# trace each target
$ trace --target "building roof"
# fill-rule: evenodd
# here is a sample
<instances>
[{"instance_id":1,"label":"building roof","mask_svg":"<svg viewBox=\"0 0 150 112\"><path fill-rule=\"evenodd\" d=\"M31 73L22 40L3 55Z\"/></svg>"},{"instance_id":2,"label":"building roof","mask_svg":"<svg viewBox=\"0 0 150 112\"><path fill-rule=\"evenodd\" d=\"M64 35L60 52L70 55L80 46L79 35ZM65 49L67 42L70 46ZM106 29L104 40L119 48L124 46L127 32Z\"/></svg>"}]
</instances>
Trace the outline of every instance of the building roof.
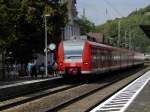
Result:
<instances>
[{"instance_id":1,"label":"building roof","mask_svg":"<svg viewBox=\"0 0 150 112\"><path fill-rule=\"evenodd\" d=\"M103 33L96 33L90 32L86 34L87 36L95 38L103 38Z\"/></svg>"},{"instance_id":2,"label":"building roof","mask_svg":"<svg viewBox=\"0 0 150 112\"><path fill-rule=\"evenodd\" d=\"M103 33L96 33L90 32L86 34L88 38L88 40L94 41L99 43L103 43Z\"/></svg>"}]
</instances>

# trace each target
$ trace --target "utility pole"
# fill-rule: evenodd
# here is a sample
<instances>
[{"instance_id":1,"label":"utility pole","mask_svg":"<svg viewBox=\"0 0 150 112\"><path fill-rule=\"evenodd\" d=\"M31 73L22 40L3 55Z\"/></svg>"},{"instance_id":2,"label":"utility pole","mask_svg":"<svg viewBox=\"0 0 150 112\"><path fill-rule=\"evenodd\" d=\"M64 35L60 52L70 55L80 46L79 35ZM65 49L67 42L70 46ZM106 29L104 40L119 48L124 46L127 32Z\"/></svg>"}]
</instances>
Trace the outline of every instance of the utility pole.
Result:
<instances>
[{"instance_id":1,"label":"utility pole","mask_svg":"<svg viewBox=\"0 0 150 112\"><path fill-rule=\"evenodd\" d=\"M2 74L3 74L2 78L5 79L6 78L5 65L5 60L6 50L4 49L2 49Z\"/></svg>"},{"instance_id":2,"label":"utility pole","mask_svg":"<svg viewBox=\"0 0 150 112\"><path fill-rule=\"evenodd\" d=\"M129 35L129 50L133 49L132 48L132 34L130 30Z\"/></svg>"},{"instance_id":3,"label":"utility pole","mask_svg":"<svg viewBox=\"0 0 150 112\"><path fill-rule=\"evenodd\" d=\"M48 54L47 47L48 49L47 44L47 17L51 16L49 15L44 15L45 27L45 74L47 78L48 74L48 67L47 69L48 65Z\"/></svg>"},{"instance_id":4,"label":"utility pole","mask_svg":"<svg viewBox=\"0 0 150 112\"><path fill-rule=\"evenodd\" d=\"M127 31L125 31L124 40L125 40L124 47L127 48L127 43L128 45L127 40Z\"/></svg>"},{"instance_id":5,"label":"utility pole","mask_svg":"<svg viewBox=\"0 0 150 112\"><path fill-rule=\"evenodd\" d=\"M118 20L118 39L117 42L119 48L120 46L120 32L121 24L121 20Z\"/></svg>"},{"instance_id":6,"label":"utility pole","mask_svg":"<svg viewBox=\"0 0 150 112\"><path fill-rule=\"evenodd\" d=\"M83 18L85 21L86 16L85 12L86 14L85 9L85 8L83 8Z\"/></svg>"}]
</instances>

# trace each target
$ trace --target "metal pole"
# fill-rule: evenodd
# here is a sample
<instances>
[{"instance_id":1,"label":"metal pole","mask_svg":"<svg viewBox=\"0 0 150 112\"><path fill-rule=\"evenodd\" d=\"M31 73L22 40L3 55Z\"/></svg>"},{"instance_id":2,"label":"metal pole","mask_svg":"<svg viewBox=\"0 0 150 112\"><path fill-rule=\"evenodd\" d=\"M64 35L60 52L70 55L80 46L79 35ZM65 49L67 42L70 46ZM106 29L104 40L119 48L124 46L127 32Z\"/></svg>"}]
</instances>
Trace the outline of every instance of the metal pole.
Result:
<instances>
[{"instance_id":1,"label":"metal pole","mask_svg":"<svg viewBox=\"0 0 150 112\"><path fill-rule=\"evenodd\" d=\"M127 31L125 31L125 37L124 35L125 40L124 44L125 42L124 47L127 48Z\"/></svg>"},{"instance_id":2,"label":"metal pole","mask_svg":"<svg viewBox=\"0 0 150 112\"><path fill-rule=\"evenodd\" d=\"M64 40L64 32L62 28L61 33L61 40Z\"/></svg>"},{"instance_id":3,"label":"metal pole","mask_svg":"<svg viewBox=\"0 0 150 112\"><path fill-rule=\"evenodd\" d=\"M118 47L120 47L120 26L121 28L120 23L120 19L118 22Z\"/></svg>"},{"instance_id":4,"label":"metal pole","mask_svg":"<svg viewBox=\"0 0 150 112\"><path fill-rule=\"evenodd\" d=\"M6 50L4 49L2 49L2 74L3 74L2 78L5 79L6 78L5 65L5 60Z\"/></svg>"},{"instance_id":5,"label":"metal pole","mask_svg":"<svg viewBox=\"0 0 150 112\"><path fill-rule=\"evenodd\" d=\"M47 50L47 22L46 17L48 16L45 16L45 74L47 78L48 74L48 67L47 69L48 65L48 61Z\"/></svg>"},{"instance_id":6,"label":"metal pole","mask_svg":"<svg viewBox=\"0 0 150 112\"><path fill-rule=\"evenodd\" d=\"M132 32L130 30L129 37L129 50L132 50Z\"/></svg>"}]
</instances>

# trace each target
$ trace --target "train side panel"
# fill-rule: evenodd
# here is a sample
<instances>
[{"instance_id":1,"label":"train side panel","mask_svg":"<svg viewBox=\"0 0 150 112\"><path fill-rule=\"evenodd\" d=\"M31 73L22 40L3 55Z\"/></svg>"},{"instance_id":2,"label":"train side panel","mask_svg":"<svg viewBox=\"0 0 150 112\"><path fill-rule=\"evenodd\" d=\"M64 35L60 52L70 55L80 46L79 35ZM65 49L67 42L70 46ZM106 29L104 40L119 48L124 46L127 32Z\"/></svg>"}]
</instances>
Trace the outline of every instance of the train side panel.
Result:
<instances>
[{"instance_id":1,"label":"train side panel","mask_svg":"<svg viewBox=\"0 0 150 112\"><path fill-rule=\"evenodd\" d=\"M140 65L144 64L144 60L145 58L144 54L140 53L135 53L134 56L134 65Z\"/></svg>"},{"instance_id":2,"label":"train side panel","mask_svg":"<svg viewBox=\"0 0 150 112\"><path fill-rule=\"evenodd\" d=\"M89 71L89 64L88 64L86 59L83 59L84 51L83 53L84 49L84 45L85 46L89 47L88 46L84 44L86 43L84 41L70 40L69 41L65 41L60 44L58 54L58 58L59 56L58 61L59 59L58 63L59 67L58 66L60 74L67 75L65 76L69 75L73 75L82 74L80 73L84 70L85 72L88 68L88 73ZM89 54L85 49L85 56L87 56L87 58Z\"/></svg>"},{"instance_id":3,"label":"train side panel","mask_svg":"<svg viewBox=\"0 0 150 112\"><path fill-rule=\"evenodd\" d=\"M97 43L88 41L78 40L79 41L76 40L72 41L66 41L62 42L59 44L58 55L58 69L61 74L67 74L72 75L83 74L100 73L112 70L118 70L124 68L130 67L134 65L136 65L143 64L144 60L144 55L140 53L133 52L126 49L118 48L113 47L102 44Z\"/></svg>"},{"instance_id":4,"label":"train side panel","mask_svg":"<svg viewBox=\"0 0 150 112\"><path fill-rule=\"evenodd\" d=\"M83 53L83 60L81 68L81 73L83 74L87 74L91 73L92 66L92 62L90 56L91 58L91 46L87 41L84 46Z\"/></svg>"},{"instance_id":5,"label":"train side panel","mask_svg":"<svg viewBox=\"0 0 150 112\"><path fill-rule=\"evenodd\" d=\"M110 68L111 70L115 70L120 69L121 65L121 54L119 50L115 48L113 50L112 48L111 55L111 64Z\"/></svg>"},{"instance_id":6,"label":"train side panel","mask_svg":"<svg viewBox=\"0 0 150 112\"><path fill-rule=\"evenodd\" d=\"M63 43L62 41L59 45L58 50L58 57L57 55L58 60L57 58L58 64L58 70L60 74L64 74L64 51L63 53L64 50Z\"/></svg>"}]
</instances>

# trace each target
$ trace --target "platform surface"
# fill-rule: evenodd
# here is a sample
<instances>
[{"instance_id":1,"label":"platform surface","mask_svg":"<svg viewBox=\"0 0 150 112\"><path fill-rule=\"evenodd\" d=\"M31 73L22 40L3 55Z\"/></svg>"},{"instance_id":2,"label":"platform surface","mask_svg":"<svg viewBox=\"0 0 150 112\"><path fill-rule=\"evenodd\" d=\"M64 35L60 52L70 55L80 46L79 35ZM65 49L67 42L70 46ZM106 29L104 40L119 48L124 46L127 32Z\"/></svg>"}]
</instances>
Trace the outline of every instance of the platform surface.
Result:
<instances>
[{"instance_id":1,"label":"platform surface","mask_svg":"<svg viewBox=\"0 0 150 112\"><path fill-rule=\"evenodd\" d=\"M42 77L33 78L29 76L24 76L26 77L20 77L16 79L12 80L8 80L0 81L0 89L10 87L16 86L20 85L29 84L40 82L50 80L57 78L52 76L42 78Z\"/></svg>"},{"instance_id":2,"label":"platform surface","mask_svg":"<svg viewBox=\"0 0 150 112\"><path fill-rule=\"evenodd\" d=\"M113 95L105 101L103 102L92 110L89 112L150 112L150 70L144 74L140 77L125 87Z\"/></svg>"},{"instance_id":3,"label":"platform surface","mask_svg":"<svg viewBox=\"0 0 150 112\"><path fill-rule=\"evenodd\" d=\"M15 80L6 80L0 81L0 100L4 100L16 97L22 95L32 93L34 91L42 90L48 88L46 87L50 87L52 83L54 83L62 77L56 77L50 76L48 77L43 77L45 78L39 77L35 78L29 77L22 77L18 78Z\"/></svg>"},{"instance_id":4,"label":"platform surface","mask_svg":"<svg viewBox=\"0 0 150 112\"><path fill-rule=\"evenodd\" d=\"M139 94L133 101L130 105L125 112L150 112L150 80L144 88Z\"/></svg>"}]
</instances>

